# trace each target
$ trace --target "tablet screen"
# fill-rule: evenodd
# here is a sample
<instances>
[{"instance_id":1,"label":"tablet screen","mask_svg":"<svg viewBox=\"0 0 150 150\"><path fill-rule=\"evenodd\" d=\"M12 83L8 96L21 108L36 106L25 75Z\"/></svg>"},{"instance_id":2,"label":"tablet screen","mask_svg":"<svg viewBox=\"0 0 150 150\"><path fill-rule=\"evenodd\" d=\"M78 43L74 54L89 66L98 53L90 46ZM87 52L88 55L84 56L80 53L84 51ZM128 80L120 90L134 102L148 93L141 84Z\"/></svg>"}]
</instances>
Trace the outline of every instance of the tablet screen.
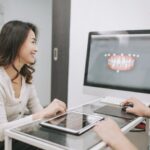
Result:
<instances>
[{"instance_id":1,"label":"tablet screen","mask_svg":"<svg viewBox=\"0 0 150 150\"><path fill-rule=\"evenodd\" d=\"M70 112L68 113L53 119L51 119L41 124L44 125L48 126L49 125L51 127L56 127L58 129L63 129L64 127L64 131L65 130L69 129L73 131L78 131L89 126L93 124L97 121L102 119L102 117L90 115L77 113L75 112Z\"/></svg>"}]
</instances>

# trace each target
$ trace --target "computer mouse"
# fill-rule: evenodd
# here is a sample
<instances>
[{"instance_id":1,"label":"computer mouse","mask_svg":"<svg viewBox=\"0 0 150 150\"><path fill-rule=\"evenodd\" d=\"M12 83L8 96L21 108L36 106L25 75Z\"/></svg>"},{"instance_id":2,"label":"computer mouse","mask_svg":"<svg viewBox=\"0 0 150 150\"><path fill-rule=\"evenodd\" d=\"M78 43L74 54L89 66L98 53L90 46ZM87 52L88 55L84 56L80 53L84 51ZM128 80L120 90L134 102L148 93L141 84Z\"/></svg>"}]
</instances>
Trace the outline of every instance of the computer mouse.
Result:
<instances>
[{"instance_id":1,"label":"computer mouse","mask_svg":"<svg viewBox=\"0 0 150 150\"><path fill-rule=\"evenodd\" d=\"M122 111L127 111L125 110L129 107L133 107L133 104L129 103L130 104L126 104L122 106Z\"/></svg>"}]
</instances>

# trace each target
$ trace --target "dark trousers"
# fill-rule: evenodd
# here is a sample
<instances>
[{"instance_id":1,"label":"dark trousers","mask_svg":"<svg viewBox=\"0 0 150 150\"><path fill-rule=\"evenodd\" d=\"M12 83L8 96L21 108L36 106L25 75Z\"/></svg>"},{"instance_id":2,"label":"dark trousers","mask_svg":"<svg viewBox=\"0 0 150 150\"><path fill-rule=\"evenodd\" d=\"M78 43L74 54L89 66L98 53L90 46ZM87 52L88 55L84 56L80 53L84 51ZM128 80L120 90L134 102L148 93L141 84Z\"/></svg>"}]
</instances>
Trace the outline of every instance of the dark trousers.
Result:
<instances>
[{"instance_id":1,"label":"dark trousers","mask_svg":"<svg viewBox=\"0 0 150 150\"><path fill-rule=\"evenodd\" d=\"M16 140L13 140L12 143L12 150L42 150L38 148L27 144ZM4 142L0 142L0 150L4 150Z\"/></svg>"}]
</instances>

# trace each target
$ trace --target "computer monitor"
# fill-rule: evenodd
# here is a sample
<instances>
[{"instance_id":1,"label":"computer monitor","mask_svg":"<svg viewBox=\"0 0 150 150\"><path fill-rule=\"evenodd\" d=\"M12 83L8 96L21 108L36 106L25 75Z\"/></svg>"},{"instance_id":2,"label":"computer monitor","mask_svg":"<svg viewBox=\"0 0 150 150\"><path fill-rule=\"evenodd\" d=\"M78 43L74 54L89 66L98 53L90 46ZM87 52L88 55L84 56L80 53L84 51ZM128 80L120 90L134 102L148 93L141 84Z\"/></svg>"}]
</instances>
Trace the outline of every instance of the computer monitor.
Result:
<instances>
[{"instance_id":1,"label":"computer monitor","mask_svg":"<svg viewBox=\"0 0 150 150\"><path fill-rule=\"evenodd\" d=\"M87 51L84 79L84 92L87 94L102 96L112 96L124 98L135 97L139 98L142 102L150 102L150 30L132 30L128 31L124 31L102 32L89 32Z\"/></svg>"}]
</instances>

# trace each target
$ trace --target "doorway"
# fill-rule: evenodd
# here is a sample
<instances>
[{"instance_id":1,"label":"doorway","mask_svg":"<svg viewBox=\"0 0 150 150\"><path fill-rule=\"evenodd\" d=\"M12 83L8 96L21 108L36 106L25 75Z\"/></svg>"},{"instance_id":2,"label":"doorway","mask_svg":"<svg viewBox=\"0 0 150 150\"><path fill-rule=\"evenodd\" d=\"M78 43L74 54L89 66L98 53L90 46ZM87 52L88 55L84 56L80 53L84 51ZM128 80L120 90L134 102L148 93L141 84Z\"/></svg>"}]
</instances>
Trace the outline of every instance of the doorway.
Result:
<instances>
[{"instance_id":1,"label":"doorway","mask_svg":"<svg viewBox=\"0 0 150 150\"><path fill-rule=\"evenodd\" d=\"M70 25L70 9L71 1L69 0L53 0L52 9L52 68L51 73L52 71L51 78L51 99L57 98L63 101L67 104L68 92L68 77L69 57L69 45Z\"/></svg>"}]
</instances>

